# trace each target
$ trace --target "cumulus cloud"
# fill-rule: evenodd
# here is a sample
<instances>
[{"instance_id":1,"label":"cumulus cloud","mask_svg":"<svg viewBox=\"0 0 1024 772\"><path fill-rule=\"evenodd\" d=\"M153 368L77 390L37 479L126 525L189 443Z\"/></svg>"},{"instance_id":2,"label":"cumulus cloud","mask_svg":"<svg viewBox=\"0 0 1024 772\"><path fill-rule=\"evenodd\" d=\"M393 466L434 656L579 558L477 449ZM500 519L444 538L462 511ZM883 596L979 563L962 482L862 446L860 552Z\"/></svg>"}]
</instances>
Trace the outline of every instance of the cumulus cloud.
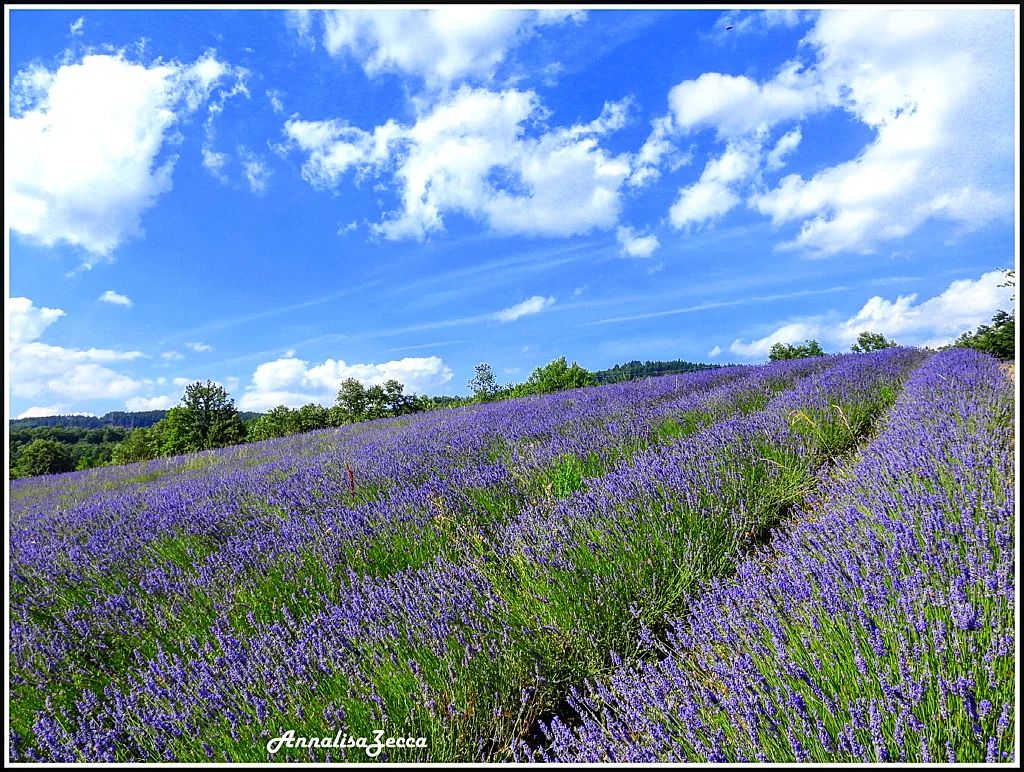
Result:
<instances>
[{"instance_id":1,"label":"cumulus cloud","mask_svg":"<svg viewBox=\"0 0 1024 772\"><path fill-rule=\"evenodd\" d=\"M786 62L773 77L759 82L747 76L708 72L674 86L668 96L670 112L656 123L639 156L630 184L640 184L657 177L661 163L682 136L711 129L727 149L745 141L753 150L757 171L730 185L706 179L681 190L669 216L674 224L684 225L717 217L743 202L770 218L774 225L799 224L797 236L779 246L824 256L843 251L870 252L887 240L903 237L931 219L945 219L967 229L1012 214L1014 110L1012 13L964 10L879 8L822 11L802 42L808 60ZM808 179L796 174L786 176L772 189L763 188L759 171L779 169L804 137L801 120L828 111L843 111L873 131L873 138L855 156L818 171ZM778 22L751 16L762 28L801 19Z\"/></svg>"},{"instance_id":2,"label":"cumulus cloud","mask_svg":"<svg viewBox=\"0 0 1024 772\"><path fill-rule=\"evenodd\" d=\"M7 121L7 147L8 195L5 208L12 230L33 241L49 247L62 242L80 247L95 256L108 256L122 241L142 234L141 215L171 188L175 155L161 154L170 142L175 124L200 107L219 83L238 73L209 52L191 64L160 62L148 65L128 61L123 53L87 55L79 62L66 63L51 71L40 65L16 73L11 91L12 114Z\"/></svg>"},{"instance_id":3,"label":"cumulus cloud","mask_svg":"<svg viewBox=\"0 0 1024 772\"><path fill-rule=\"evenodd\" d=\"M671 114L654 119L651 123L652 131L632 160L633 166L628 182L631 187L640 188L656 181L661 175L660 167L664 165L672 172L693 162L693 150L683 152L678 148L673 138L675 134Z\"/></svg>"},{"instance_id":4,"label":"cumulus cloud","mask_svg":"<svg viewBox=\"0 0 1024 772\"><path fill-rule=\"evenodd\" d=\"M528 137L527 129L547 116L535 92L510 89L499 92L463 87L418 117L410 127L391 120L369 132L340 121L307 121L291 118L283 129L293 146L308 154L302 170L303 177L316 187L336 187L344 174L353 169L357 176L380 175L392 170L401 205L373 229L385 238L422 240L444 229L444 215L452 211L481 220L497 232L553 236L570 236L615 226L621 207L621 189L631 170L628 155L613 156L599 146L600 137L623 126L628 102L607 103L599 117L586 124L557 128Z\"/></svg>"},{"instance_id":5,"label":"cumulus cloud","mask_svg":"<svg viewBox=\"0 0 1024 772\"><path fill-rule=\"evenodd\" d=\"M348 378L355 378L365 385L379 385L391 379L401 382L408 392L420 393L447 383L453 376L452 370L437 356L413 358L409 357L377 364L348 364L342 360L328 359L311 367L307 361L291 356L260 364L256 369L238 404L241 410L264 411L281 404L295 408L311 402L327 405L334 403L341 382Z\"/></svg>"},{"instance_id":6,"label":"cumulus cloud","mask_svg":"<svg viewBox=\"0 0 1024 772\"><path fill-rule=\"evenodd\" d=\"M67 314L61 309L42 307L36 307L31 299L24 297L16 297L10 299L8 303L8 327L7 332L9 344L14 349L39 338L48 327Z\"/></svg>"},{"instance_id":7,"label":"cumulus cloud","mask_svg":"<svg viewBox=\"0 0 1024 772\"><path fill-rule=\"evenodd\" d=\"M11 395L35 399L50 397L84 399L127 396L140 390L144 384L136 379L105 366L113 363L132 361L145 357L142 352L92 348L86 349L73 349L47 344L38 340L49 326L66 314L62 310L35 306L31 299L19 297L9 300L9 324L8 333Z\"/></svg>"},{"instance_id":8,"label":"cumulus cloud","mask_svg":"<svg viewBox=\"0 0 1024 772\"><path fill-rule=\"evenodd\" d=\"M579 11L541 11L458 7L423 10L327 10L312 16L308 12L291 22L301 37L310 38L313 25L319 22L324 47L333 56L349 55L355 57L368 75L375 76L388 71L420 77L430 87L439 87L463 79L488 80L506 57L508 51L540 27L583 17Z\"/></svg>"},{"instance_id":9,"label":"cumulus cloud","mask_svg":"<svg viewBox=\"0 0 1024 772\"><path fill-rule=\"evenodd\" d=\"M166 410L178 404L180 400L180 396L174 395L163 395L165 396L143 397L133 397L126 400L125 405L125 409L129 411L139 411Z\"/></svg>"},{"instance_id":10,"label":"cumulus cloud","mask_svg":"<svg viewBox=\"0 0 1024 772\"><path fill-rule=\"evenodd\" d=\"M173 350L169 350L161 353L161 358L168 361L174 361L183 359L183 355L179 352Z\"/></svg>"},{"instance_id":11,"label":"cumulus cloud","mask_svg":"<svg viewBox=\"0 0 1024 772\"><path fill-rule=\"evenodd\" d=\"M814 338L821 338L826 328L821 321L797 321L786 324L764 337L747 343L738 339L733 341L729 348L732 353L745 357L754 358L762 358L767 356L772 348L776 343L791 344Z\"/></svg>"},{"instance_id":12,"label":"cumulus cloud","mask_svg":"<svg viewBox=\"0 0 1024 772\"><path fill-rule=\"evenodd\" d=\"M516 320L524 316L535 314L554 304L556 298L536 295L529 298L515 305L495 313L495 318L502 322L508 322Z\"/></svg>"},{"instance_id":13,"label":"cumulus cloud","mask_svg":"<svg viewBox=\"0 0 1024 772\"><path fill-rule=\"evenodd\" d=\"M130 307L134 304L131 299L124 295L111 290L106 290L98 299L103 302Z\"/></svg>"},{"instance_id":14,"label":"cumulus cloud","mask_svg":"<svg viewBox=\"0 0 1024 772\"><path fill-rule=\"evenodd\" d=\"M719 356L722 352L722 348L720 346L716 345L709 351L707 356L710 358L715 358Z\"/></svg>"},{"instance_id":15,"label":"cumulus cloud","mask_svg":"<svg viewBox=\"0 0 1024 772\"><path fill-rule=\"evenodd\" d=\"M1012 36L1002 13L907 10L823 15L807 39L819 49L818 75L824 87L842 107L875 131L877 135L857 157L817 173L809 179L796 175L786 176L775 189L753 197L753 204L776 223L803 222L798 236L785 245L824 255L843 250L869 251L881 240L903 237L931 218L944 218L969 227L1012 212L1012 175L1006 172L1012 162L1013 89L1006 77L1012 58Z\"/></svg>"},{"instance_id":16,"label":"cumulus cloud","mask_svg":"<svg viewBox=\"0 0 1024 772\"><path fill-rule=\"evenodd\" d=\"M703 224L721 217L741 202L738 187L750 180L758 170L759 145L751 142L741 143L729 144L725 153L707 163L698 181L691 185L680 189L678 196L669 212L669 221L677 228Z\"/></svg>"},{"instance_id":17,"label":"cumulus cloud","mask_svg":"<svg viewBox=\"0 0 1024 772\"><path fill-rule=\"evenodd\" d=\"M721 139L728 140L771 127L783 120L799 119L826 106L827 102L824 86L798 63L789 63L770 81L760 84L745 76L735 76L712 72L705 73L694 80L684 81L671 89L668 98L674 125L680 131L687 133L706 128L714 128Z\"/></svg>"},{"instance_id":18,"label":"cumulus cloud","mask_svg":"<svg viewBox=\"0 0 1024 772\"><path fill-rule=\"evenodd\" d=\"M940 294L920 302L916 293L898 296L894 301L877 295L867 300L857 313L845 319L832 315L809 317L789 322L762 338L747 342L736 340L730 345L730 352L746 357L765 357L774 343L797 343L812 337L837 350L848 350L861 332L868 331L882 334L904 345L940 346L952 342L961 334L989 321L997 309L1010 307L1013 288L998 286L1006 281L1003 271L990 271L975 279L955 280Z\"/></svg>"},{"instance_id":19,"label":"cumulus cloud","mask_svg":"<svg viewBox=\"0 0 1024 772\"><path fill-rule=\"evenodd\" d=\"M661 246L655 235L640 235L630 226L619 226L616 230L617 240L621 248L619 253L625 256L641 258L649 257Z\"/></svg>"},{"instance_id":20,"label":"cumulus cloud","mask_svg":"<svg viewBox=\"0 0 1024 772\"><path fill-rule=\"evenodd\" d=\"M191 342L186 344L187 348L199 353L208 352L214 349L212 346L202 342Z\"/></svg>"},{"instance_id":21,"label":"cumulus cloud","mask_svg":"<svg viewBox=\"0 0 1024 772\"><path fill-rule=\"evenodd\" d=\"M73 36L79 36L83 34L85 23L84 17L80 17L69 25L69 33Z\"/></svg>"}]
</instances>

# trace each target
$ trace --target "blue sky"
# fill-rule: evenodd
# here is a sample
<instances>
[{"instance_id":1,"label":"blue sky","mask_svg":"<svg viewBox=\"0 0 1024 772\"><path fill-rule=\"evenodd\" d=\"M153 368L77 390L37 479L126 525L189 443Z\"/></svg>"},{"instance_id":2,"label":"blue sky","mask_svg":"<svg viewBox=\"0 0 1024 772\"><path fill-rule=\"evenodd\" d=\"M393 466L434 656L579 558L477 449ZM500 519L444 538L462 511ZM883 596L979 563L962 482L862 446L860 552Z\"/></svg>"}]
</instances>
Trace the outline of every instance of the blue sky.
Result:
<instances>
[{"instance_id":1,"label":"blue sky","mask_svg":"<svg viewBox=\"0 0 1024 772\"><path fill-rule=\"evenodd\" d=\"M6 142L8 250L8 395L11 416L171 407L191 380L211 378L226 386L243 410L332 401L343 377L375 383L393 377L424 394L464 393L475 364L485 360L506 383L562 354L593 370L633 359L763 362L772 343L817 338L828 352L844 350L866 328L908 344L943 344L1012 304L998 269L1015 265L1015 10L876 9L864 11L593 10L589 11L436 9L375 12L337 10L9 10L9 110Z\"/></svg>"}]
</instances>

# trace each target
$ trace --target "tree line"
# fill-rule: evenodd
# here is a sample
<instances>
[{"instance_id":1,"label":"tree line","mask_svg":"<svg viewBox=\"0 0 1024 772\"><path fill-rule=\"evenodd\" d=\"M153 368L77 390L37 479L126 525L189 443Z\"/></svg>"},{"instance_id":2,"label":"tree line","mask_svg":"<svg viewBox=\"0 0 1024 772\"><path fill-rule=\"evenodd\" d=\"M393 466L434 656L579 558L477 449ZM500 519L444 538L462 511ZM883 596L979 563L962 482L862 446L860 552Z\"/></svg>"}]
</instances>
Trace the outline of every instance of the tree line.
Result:
<instances>
[{"instance_id":1,"label":"tree line","mask_svg":"<svg viewBox=\"0 0 1024 772\"><path fill-rule=\"evenodd\" d=\"M720 366L683 362L631 362L594 373L562 356L534 370L525 382L500 385L489 363L478 363L467 386L473 394L465 397L406 394L404 385L394 379L368 387L352 377L341 382L334 404L328 408L314 402L295 409L280 404L264 414L239 413L226 389L211 381L195 382L187 386L180 405L167 410L154 424L131 429L117 425L91 428L47 425L59 418L25 419L43 423L11 429L9 471L12 478L86 469L109 464L122 464L257 441L377 419L565 390L669 373L686 372ZM1015 358L1014 312L999 310L990 323L962 335L951 345L978 349L1005 360ZM818 341L810 339L800 343L775 343L769 351L770 362L826 355ZM881 334L863 330L851 348L852 352L868 352L900 345ZM130 413L108 413L124 422L147 420L149 413L133 420ZM1014 271L1008 271L1006 286L1014 286Z\"/></svg>"}]
</instances>

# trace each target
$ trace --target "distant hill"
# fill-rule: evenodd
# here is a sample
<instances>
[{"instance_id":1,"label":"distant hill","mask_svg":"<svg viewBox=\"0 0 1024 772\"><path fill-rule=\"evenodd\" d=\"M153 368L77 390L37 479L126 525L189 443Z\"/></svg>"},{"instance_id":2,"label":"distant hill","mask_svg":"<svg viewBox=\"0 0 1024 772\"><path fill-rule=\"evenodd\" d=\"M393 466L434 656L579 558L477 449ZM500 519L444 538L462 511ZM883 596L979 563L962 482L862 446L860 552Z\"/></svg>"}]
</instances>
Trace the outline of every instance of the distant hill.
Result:
<instances>
[{"instance_id":1,"label":"distant hill","mask_svg":"<svg viewBox=\"0 0 1024 772\"><path fill-rule=\"evenodd\" d=\"M93 429L109 427L134 428L142 428L154 425L166 416L166 410L132 412L116 411L109 412L100 417L76 415L63 415L13 419L9 421L11 430L44 427L71 427L87 429ZM250 412L239 412L241 419L246 422L259 417L262 413Z\"/></svg>"},{"instance_id":2,"label":"distant hill","mask_svg":"<svg viewBox=\"0 0 1024 772\"><path fill-rule=\"evenodd\" d=\"M661 375L678 374L716 368L722 366L714 364L695 363L681 360L663 361L643 361L634 360L627 363L616 365L611 368L593 373L599 384L615 383L630 380Z\"/></svg>"}]
</instances>

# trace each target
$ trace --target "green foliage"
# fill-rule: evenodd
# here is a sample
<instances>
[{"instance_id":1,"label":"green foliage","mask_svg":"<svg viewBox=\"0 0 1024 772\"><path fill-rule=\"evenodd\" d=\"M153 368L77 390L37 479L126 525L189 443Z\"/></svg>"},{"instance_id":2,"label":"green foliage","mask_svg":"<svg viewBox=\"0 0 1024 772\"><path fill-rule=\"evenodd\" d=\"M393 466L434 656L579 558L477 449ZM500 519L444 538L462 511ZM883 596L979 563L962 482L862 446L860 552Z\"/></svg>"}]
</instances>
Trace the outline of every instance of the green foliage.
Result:
<instances>
[{"instance_id":1,"label":"green foliage","mask_svg":"<svg viewBox=\"0 0 1024 772\"><path fill-rule=\"evenodd\" d=\"M149 428L134 429L113 451L111 460L115 465L147 460L162 456L175 455L237 444L246 441L246 428L226 390L209 380L204 384L198 381L187 386L180 405L168 410L164 418Z\"/></svg>"},{"instance_id":2,"label":"green foliage","mask_svg":"<svg viewBox=\"0 0 1024 772\"><path fill-rule=\"evenodd\" d=\"M495 376L491 367L488 363L480 363L475 366L475 373L473 378L468 382L467 386L473 392L475 401L486 401L495 398L498 394L500 390Z\"/></svg>"},{"instance_id":3,"label":"green foliage","mask_svg":"<svg viewBox=\"0 0 1024 772\"><path fill-rule=\"evenodd\" d=\"M570 366L563 355L544 366L535 369L526 383L531 392L535 394L544 394L569 389L596 385L597 381L593 373L580 366L574 360Z\"/></svg>"},{"instance_id":4,"label":"green foliage","mask_svg":"<svg viewBox=\"0 0 1024 772\"><path fill-rule=\"evenodd\" d=\"M294 411L283 405L278 405L251 423L247 427L247 441L259 441L288 435L297 431L297 422L294 415Z\"/></svg>"},{"instance_id":5,"label":"green foliage","mask_svg":"<svg viewBox=\"0 0 1024 772\"><path fill-rule=\"evenodd\" d=\"M720 367L721 365L696 363L681 360L663 361L649 361L641 362L636 359L627 363L616 365L611 368L594 372L595 379L598 384L614 383L661 375L679 374Z\"/></svg>"},{"instance_id":6,"label":"green foliage","mask_svg":"<svg viewBox=\"0 0 1024 772\"><path fill-rule=\"evenodd\" d=\"M1015 316L1010 312L999 310L993 316L990 324L982 324L976 331L962 334L953 345L970 348L990 354L1002 360L1013 360L1015 356Z\"/></svg>"},{"instance_id":7,"label":"green foliage","mask_svg":"<svg viewBox=\"0 0 1024 772\"><path fill-rule=\"evenodd\" d=\"M129 431L123 428L112 426L101 428L82 428L77 426L49 425L34 427L26 427L19 422L12 422L9 439L9 470L12 478L20 476L18 469L21 454L34 440L43 439L56 442L67 448L71 455L73 469L81 470L102 466L109 463L115 446L127 436Z\"/></svg>"},{"instance_id":8,"label":"green foliage","mask_svg":"<svg viewBox=\"0 0 1024 772\"><path fill-rule=\"evenodd\" d=\"M209 380L204 384L197 381L186 387L181 406L182 412L171 421L172 414L176 409L168 410L168 435L165 439L165 446L177 449L184 447L186 451L202 450L238 444L245 440L245 428L234 405L234 401L223 387Z\"/></svg>"},{"instance_id":9,"label":"green foliage","mask_svg":"<svg viewBox=\"0 0 1024 772\"><path fill-rule=\"evenodd\" d=\"M126 464L155 459L161 454L157 434L152 428L140 428L134 430L120 443L112 449L111 464Z\"/></svg>"},{"instance_id":10,"label":"green foliage","mask_svg":"<svg viewBox=\"0 0 1024 772\"><path fill-rule=\"evenodd\" d=\"M772 346L769 356L769 361L778 361L820 356L824 356L825 353L816 340L807 340L805 343L800 345L777 343Z\"/></svg>"},{"instance_id":11,"label":"green foliage","mask_svg":"<svg viewBox=\"0 0 1024 772\"><path fill-rule=\"evenodd\" d=\"M71 453L67 446L54 440L44 439L36 439L26 446L20 455L16 468L17 476L30 476L45 475L71 471L75 468L75 462Z\"/></svg>"},{"instance_id":12,"label":"green foliage","mask_svg":"<svg viewBox=\"0 0 1024 772\"><path fill-rule=\"evenodd\" d=\"M856 342L852 345L851 350L856 353L865 353L869 352L897 346L897 342L887 339L883 334L863 331L858 337Z\"/></svg>"},{"instance_id":13,"label":"green foliage","mask_svg":"<svg viewBox=\"0 0 1024 772\"><path fill-rule=\"evenodd\" d=\"M392 378L381 385L375 385L367 388L355 378L349 378L342 382L335 405L331 408L328 414L330 425L339 425L393 416L405 415L422 411L427 403L422 398L404 393L404 385ZM316 406L308 405L301 409L307 411L312 416ZM323 417L317 412L315 420L320 421ZM309 429L298 429L305 432Z\"/></svg>"}]
</instances>

